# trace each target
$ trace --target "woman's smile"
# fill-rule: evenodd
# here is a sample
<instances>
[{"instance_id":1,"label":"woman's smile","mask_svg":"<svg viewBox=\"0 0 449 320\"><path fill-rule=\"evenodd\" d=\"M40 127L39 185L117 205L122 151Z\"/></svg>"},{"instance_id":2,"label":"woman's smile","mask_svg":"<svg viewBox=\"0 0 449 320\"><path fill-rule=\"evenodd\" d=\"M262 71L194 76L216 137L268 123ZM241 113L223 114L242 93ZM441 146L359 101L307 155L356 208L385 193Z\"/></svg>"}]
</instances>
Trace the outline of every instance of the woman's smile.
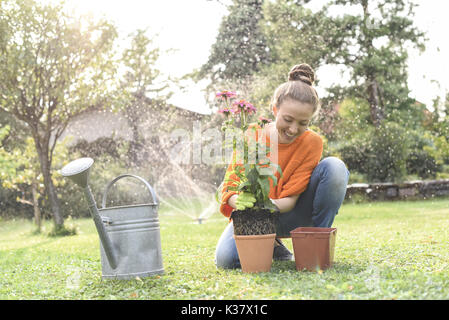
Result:
<instances>
[{"instance_id":1,"label":"woman's smile","mask_svg":"<svg viewBox=\"0 0 449 320\"><path fill-rule=\"evenodd\" d=\"M292 140L297 137L297 134L293 134L285 130L281 132L285 135L284 136L289 140Z\"/></svg>"}]
</instances>

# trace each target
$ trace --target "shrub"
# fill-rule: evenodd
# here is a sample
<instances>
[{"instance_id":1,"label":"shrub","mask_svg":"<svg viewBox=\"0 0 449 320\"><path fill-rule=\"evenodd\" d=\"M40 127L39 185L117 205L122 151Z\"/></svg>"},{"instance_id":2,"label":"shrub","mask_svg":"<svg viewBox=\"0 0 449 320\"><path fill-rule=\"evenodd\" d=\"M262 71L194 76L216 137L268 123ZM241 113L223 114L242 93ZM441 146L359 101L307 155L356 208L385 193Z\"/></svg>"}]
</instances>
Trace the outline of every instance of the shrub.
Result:
<instances>
[{"instance_id":1,"label":"shrub","mask_svg":"<svg viewBox=\"0 0 449 320\"><path fill-rule=\"evenodd\" d=\"M384 122L379 129L375 130L373 137L369 145L371 149L367 158L366 171L369 180L374 182L397 181L401 181L406 174L406 164L408 145L407 133L406 130L395 123L389 122Z\"/></svg>"},{"instance_id":2,"label":"shrub","mask_svg":"<svg viewBox=\"0 0 449 320\"><path fill-rule=\"evenodd\" d=\"M426 134L416 131L412 131L407 135L410 141L410 145L409 152L407 157L406 164L408 174L413 174L417 175L422 179L435 178L437 173L443 169L441 163L438 163L434 156L437 148L434 144L433 139Z\"/></svg>"},{"instance_id":3,"label":"shrub","mask_svg":"<svg viewBox=\"0 0 449 320\"><path fill-rule=\"evenodd\" d=\"M400 181L406 174L406 165L407 153L409 142L405 129L394 123L389 122L385 122L377 129L370 127L363 131L356 134L350 139L341 144L338 148L338 152L350 170L353 170L366 175L369 182Z\"/></svg>"},{"instance_id":4,"label":"shrub","mask_svg":"<svg viewBox=\"0 0 449 320\"><path fill-rule=\"evenodd\" d=\"M115 137L101 137L90 143L84 139L79 140L75 145L70 148L70 152L79 152L82 157L90 157L94 158L99 157L103 155L108 155L115 158L119 158L121 149L124 144L125 143L123 139Z\"/></svg>"}]
</instances>

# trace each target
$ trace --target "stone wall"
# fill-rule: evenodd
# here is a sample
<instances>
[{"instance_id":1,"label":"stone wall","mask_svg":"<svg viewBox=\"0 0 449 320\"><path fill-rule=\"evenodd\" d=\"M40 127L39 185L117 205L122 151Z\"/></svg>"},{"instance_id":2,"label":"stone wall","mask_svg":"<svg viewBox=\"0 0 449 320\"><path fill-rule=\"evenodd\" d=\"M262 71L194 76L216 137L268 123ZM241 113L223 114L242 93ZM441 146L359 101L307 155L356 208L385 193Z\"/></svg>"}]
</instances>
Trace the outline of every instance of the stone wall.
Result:
<instances>
[{"instance_id":1,"label":"stone wall","mask_svg":"<svg viewBox=\"0 0 449 320\"><path fill-rule=\"evenodd\" d=\"M348 185L346 195L346 200L356 200L363 199L375 201L378 200L393 200L416 199L425 199L444 196L449 196L449 179L442 180L421 181L421 180L400 183L379 183L365 184L359 183Z\"/></svg>"}]
</instances>

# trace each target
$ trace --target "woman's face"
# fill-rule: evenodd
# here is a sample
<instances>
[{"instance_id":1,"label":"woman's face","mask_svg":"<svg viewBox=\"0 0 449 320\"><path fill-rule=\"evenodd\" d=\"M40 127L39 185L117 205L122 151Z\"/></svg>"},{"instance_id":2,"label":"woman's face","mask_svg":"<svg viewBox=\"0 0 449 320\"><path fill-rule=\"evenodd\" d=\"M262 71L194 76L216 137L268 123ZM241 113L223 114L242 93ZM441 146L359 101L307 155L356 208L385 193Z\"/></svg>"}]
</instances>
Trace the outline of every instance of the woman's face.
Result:
<instances>
[{"instance_id":1,"label":"woman's face","mask_svg":"<svg viewBox=\"0 0 449 320\"><path fill-rule=\"evenodd\" d=\"M278 143L288 144L292 142L303 133L306 131L313 116L313 108L312 104L304 103L291 99L287 99L278 106L273 106L273 113L276 119L275 126L278 133Z\"/></svg>"}]
</instances>

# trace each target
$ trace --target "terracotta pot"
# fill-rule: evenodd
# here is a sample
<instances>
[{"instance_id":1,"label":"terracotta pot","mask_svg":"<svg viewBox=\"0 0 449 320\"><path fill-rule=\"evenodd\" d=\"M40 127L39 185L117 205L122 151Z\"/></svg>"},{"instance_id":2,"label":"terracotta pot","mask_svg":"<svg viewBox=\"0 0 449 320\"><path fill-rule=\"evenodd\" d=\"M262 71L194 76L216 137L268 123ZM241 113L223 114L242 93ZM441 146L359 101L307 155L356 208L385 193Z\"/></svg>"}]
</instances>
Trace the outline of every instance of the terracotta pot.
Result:
<instances>
[{"instance_id":1,"label":"terracotta pot","mask_svg":"<svg viewBox=\"0 0 449 320\"><path fill-rule=\"evenodd\" d=\"M297 270L301 270L306 269L312 271L319 269L324 270L332 266L334 258L334 252L337 228L298 227L290 232L292 239L295 261Z\"/></svg>"},{"instance_id":2,"label":"terracotta pot","mask_svg":"<svg viewBox=\"0 0 449 320\"><path fill-rule=\"evenodd\" d=\"M271 234L261 235L234 235L241 265L242 271L246 273L269 272L271 268L273 255L274 244L276 233Z\"/></svg>"}]
</instances>

